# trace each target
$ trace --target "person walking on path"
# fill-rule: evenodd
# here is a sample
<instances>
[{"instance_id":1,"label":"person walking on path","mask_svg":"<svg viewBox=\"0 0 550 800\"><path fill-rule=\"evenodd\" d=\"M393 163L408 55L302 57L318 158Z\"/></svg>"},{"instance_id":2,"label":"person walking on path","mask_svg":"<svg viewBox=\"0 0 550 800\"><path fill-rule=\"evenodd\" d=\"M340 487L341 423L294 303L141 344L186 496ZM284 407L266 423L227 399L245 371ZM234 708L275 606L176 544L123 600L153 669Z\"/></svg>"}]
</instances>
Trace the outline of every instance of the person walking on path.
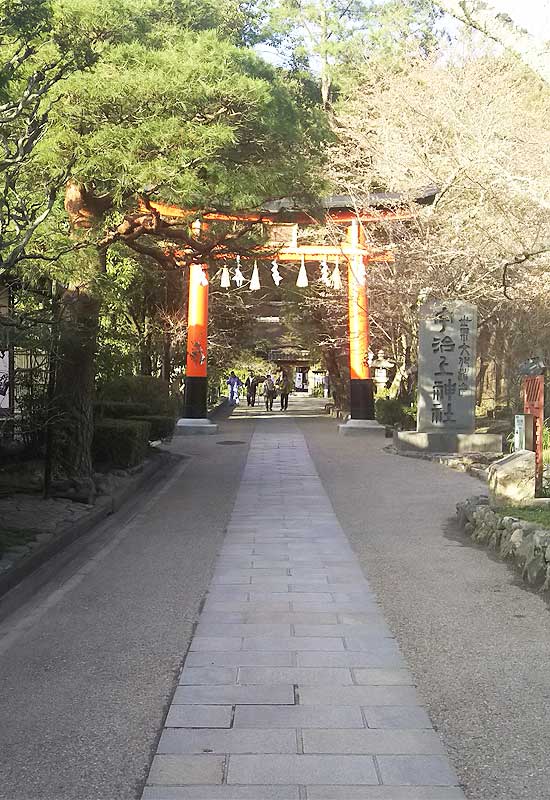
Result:
<instances>
[{"instance_id":1,"label":"person walking on path","mask_svg":"<svg viewBox=\"0 0 550 800\"><path fill-rule=\"evenodd\" d=\"M273 402L276 396L276 388L272 377L268 374L265 380L263 387L263 392L265 401L266 411L272 411L273 407Z\"/></svg>"},{"instance_id":2,"label":"person walking on path","mask_svg":"<svg viewBox=\"0 0 550 800\"><path fill-rule=\"evenodd\" d=\"M241 381L236 375L234 371L231 371L229 379L227 380L227 384L229 388L229 403L232 405L237 405L239 402L239 389L242 385Z\"/></svg>"},{"instance_id":3,"label":"person walking on path","mask_svg":"<svg viewBox=\"0 0 550 800\"><path fill-rule=\"evenodd\" d=\"M292 385L290 379L285 371L283 371L277 383L278 388L280 395L281 411L285 411L288 409L288 405L289 395L292 389Z\"/></svg>"},{"instance_id":4,"label":"person walking on path","mask_svg":"<svg viewBox=\"0 0 550 800\"><path fill-rule=\"evenodd\" d=\"M247 401L247 405L254 407L256 401L257 383L257 379L252 371L251 371L245 382L246 393Z\"/></svg>"}]
</instances>

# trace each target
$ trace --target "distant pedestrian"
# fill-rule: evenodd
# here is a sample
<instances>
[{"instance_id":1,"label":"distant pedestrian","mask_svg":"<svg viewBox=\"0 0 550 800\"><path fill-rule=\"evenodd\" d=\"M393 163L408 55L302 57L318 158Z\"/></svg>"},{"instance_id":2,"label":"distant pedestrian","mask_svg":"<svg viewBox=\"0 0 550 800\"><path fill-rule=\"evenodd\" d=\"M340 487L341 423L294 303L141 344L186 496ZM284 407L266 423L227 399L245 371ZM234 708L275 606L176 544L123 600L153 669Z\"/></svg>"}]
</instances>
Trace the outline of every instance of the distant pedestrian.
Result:
<instances>
[{"instance_id":1,"label":"distant pedestrian","mask_svg":"<svg viewBox=\"0 0 550 800\"><path fill-rule=\"evenodd\" d=\"M239 402L239 389L242 385L242 381L236 375L234 371L231 371L229 379L227 380L227 384L229 388L229 403L232 405L237 405Z\"/></svg>"},{"instance_id":2,"label":"distant pedestrian","mask_svg":"<svg viewBox=\"0 0 550 800\"><path fill-rule=\"evenodd\" d=\"M246 393L247 401L247 406L255 406L257 389L258 382L256 377L254 375L253 371L251 371L245 382Z\"/></svg>"},{"instance_id":3,"label":"distant pedestrian","mask_svg":"<svg viewBox=\"0 0 550 800\"><path fill-rule=\"evenodd\" d=\"M277 391L272 377L268 374L264 382L263 389L266 411L272 411L273 407L273 402L276 396Z\"/></svg>"},{"instance_id":4,"label":"distant pedestrian","mask_svg":"<svg viewBox=\"0 0 550 800\"><path fill-rule=\"evenodd\" d=\"M285 411L288 409L288 405L289 395L292 389L292 384L289 377L285 371L283 371L277 383L278 388L280 395L281 411Z\"/></svg>"}]
</instances>

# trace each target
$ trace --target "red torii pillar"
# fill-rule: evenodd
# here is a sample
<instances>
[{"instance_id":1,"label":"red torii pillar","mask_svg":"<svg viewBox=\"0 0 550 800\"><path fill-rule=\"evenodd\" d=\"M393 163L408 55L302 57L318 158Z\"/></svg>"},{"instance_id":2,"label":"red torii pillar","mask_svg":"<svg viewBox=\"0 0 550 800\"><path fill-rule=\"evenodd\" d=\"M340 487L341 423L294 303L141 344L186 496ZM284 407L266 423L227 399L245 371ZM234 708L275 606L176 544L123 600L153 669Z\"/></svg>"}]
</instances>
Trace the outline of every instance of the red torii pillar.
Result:
<instances>
[{"instance_id":1,"label":"red torii pillar","mask_svg":"<svg viewBox=\"0 0 550 800\"><path fill-rule=\"evenodd\" d=\"M208 294L209 288L206 268L199 264L191 264L189 274L189 290L187 332L187 351L183 417L189 419L206 419L207 415L207 340L208 318Z\"/></svg>"},{"instance_id":2,"label":"red torii pillar","mask_svg":"<svg viewBox=\"0 0 550 800\"><path fill-rule=\"evenodd\" d=\"M368 303L364 256L355 258L351 255L348 259L348 316L350 359L350 410L352 419L363 420L374 420L374 395L373 384L368 363L369 337L369 324ZM364 243L364 236L359 220L354 220L348 229L347 234L348 241L352 246L357 248Z\"/></svg>"}]
</instances>

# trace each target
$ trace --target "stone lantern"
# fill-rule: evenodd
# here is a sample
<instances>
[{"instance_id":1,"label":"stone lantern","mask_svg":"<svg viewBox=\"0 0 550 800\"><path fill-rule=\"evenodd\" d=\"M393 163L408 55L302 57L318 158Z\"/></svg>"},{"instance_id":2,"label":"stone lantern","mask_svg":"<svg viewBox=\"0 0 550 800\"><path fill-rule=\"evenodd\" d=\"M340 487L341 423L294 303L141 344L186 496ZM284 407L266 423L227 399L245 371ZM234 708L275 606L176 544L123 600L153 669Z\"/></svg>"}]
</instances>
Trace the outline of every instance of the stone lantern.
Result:
<instances>
[{"instance_id":1,"label":"stone lantern","mask_svg":"<svg viewBox=\"0 0 550 800\"><path fill-rule=\"evenodd\" d=\"M395 366L394 362L386 358L383 350L379 349L376 359L373 359L371 367L373 371L373 378L377 392L385 387L388 380L388 372Z\"/></svg>"}]
</instances>

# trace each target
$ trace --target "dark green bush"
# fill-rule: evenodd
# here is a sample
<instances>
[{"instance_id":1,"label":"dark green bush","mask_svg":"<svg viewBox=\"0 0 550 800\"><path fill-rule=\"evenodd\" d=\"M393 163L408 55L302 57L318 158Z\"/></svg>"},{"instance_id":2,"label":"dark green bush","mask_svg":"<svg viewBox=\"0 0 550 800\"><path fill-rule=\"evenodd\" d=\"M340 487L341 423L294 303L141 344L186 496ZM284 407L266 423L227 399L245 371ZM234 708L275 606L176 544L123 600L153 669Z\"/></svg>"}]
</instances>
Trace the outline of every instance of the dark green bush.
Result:
<instances>
[{"instance_id":1,"label":"dark green bush","mask_svg":"<svg viewBox=\"0 0 550 800\"><path fill-rule=\"evenodd\" d=\"M167 382L155 377L138 375L136 376L125 376L111 380L102 386L100 392L100 402L111 401L137 403L147 406L146 414L159 415L176 415L174 400L169 395L169 387Z\"/></svg>"},{"instance_id":2,"label":"dark green bush","mask_svg":"<svg viewBox=\"0 0 550 800\"><path fill-rule=\"evenodd\" d=\"M119 419L138 418L145 416L149 413L149 407L144 403L140 403L116 401L106 401L94 403L94 414L96 419L106 418L113 419Z\"/></svg>"},{"instance_id":3,"label":"dark green bush","mask_svg":"<svg viewBox=\"0 0 550 800\"><path fill-rule=\"evenodd\" d=\"M396 398L384 398L382 397L375 400L375 416L378 422L384 425L391 426L399 425L402 429L409 430L415 428L416 413L416 409L405 406Z\"/></svg>"},{"instance_id":4,"label":"dark green bush","mask_svg":"<svg viewBox=\"0 0 550 800\"><path fill-rule=\"evenodd\" d=\"M145 421L118 419L100 419L95 422L92 455L94 464L106 464L114 467L125 468L137 465L143 460L147 452L151 429L150 424Z\"/></svg>"},{"instance_id":5,"label":"dark green bush","mask_svg":"<svg viewBox=\"0 0 550 800\"><path fill-rule=\"evenodd\" d=\"M175 423L175 419L171 416L151 415L146 415L142 417L140 416L133 417L132 419L148 422L151 428L150 436L152 441L157 440L164 439L172 435Z\"/></svg>"}]
</instances>

